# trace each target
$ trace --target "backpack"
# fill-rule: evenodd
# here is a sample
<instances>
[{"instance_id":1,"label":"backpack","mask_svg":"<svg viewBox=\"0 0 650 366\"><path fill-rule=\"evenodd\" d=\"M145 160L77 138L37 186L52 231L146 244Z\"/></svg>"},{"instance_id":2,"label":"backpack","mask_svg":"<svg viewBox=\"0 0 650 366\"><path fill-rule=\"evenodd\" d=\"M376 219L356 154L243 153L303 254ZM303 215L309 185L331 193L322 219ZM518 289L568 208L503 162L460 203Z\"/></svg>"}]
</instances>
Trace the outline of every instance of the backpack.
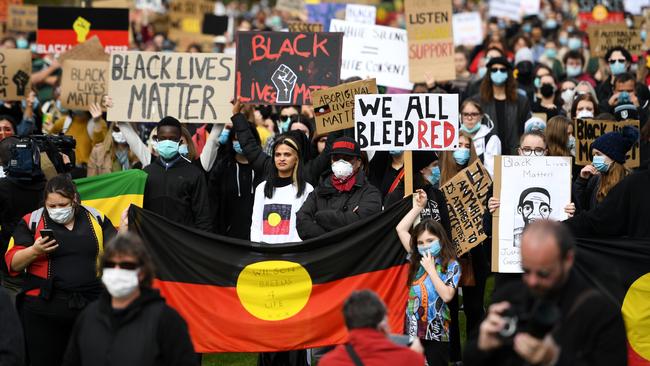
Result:
<instances>
[{"instance_id":1,"label":"backpack","mask_svg":"<svg viewBox=\"0 0 650 366\"><path fill-rule=\"evenodd\" d=\"M10 147L9 152L10 152L9 159L5 173L9 176L22 180L31 180L42 177L43 173L41 167L40 151L35 141L30 138L26 137L20 139Z\"/></svg>"}]
</instances>

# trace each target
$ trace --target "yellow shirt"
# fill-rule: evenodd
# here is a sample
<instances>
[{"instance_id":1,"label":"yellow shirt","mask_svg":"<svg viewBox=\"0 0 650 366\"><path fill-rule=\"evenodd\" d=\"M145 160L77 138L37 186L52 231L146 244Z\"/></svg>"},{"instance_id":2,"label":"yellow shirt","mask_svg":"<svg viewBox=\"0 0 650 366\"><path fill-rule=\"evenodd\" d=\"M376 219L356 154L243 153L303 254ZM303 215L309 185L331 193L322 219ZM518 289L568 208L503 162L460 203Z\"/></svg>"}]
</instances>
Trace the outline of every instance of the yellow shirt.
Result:
<instances>
[{"instance_id":1,"label":"yellow shirt","mask_svg":"<svg viewBox=\"0 0 650 366\"><path fill-rule=\"evenodd\" d=\"M106 122L101 118L96 122L92 140L87 132L88 116L84 113L82 114L75 114L72 119L70 126L65 134L68 135L73 136L76 141L76 145L75 152L77 165L88 163L91 150L94 145L103 141L107 131ZM50 132L53 134L59 134L63 129L67 116L63 116L57 120L56 120Z\"/></svg>"}]
</instances>

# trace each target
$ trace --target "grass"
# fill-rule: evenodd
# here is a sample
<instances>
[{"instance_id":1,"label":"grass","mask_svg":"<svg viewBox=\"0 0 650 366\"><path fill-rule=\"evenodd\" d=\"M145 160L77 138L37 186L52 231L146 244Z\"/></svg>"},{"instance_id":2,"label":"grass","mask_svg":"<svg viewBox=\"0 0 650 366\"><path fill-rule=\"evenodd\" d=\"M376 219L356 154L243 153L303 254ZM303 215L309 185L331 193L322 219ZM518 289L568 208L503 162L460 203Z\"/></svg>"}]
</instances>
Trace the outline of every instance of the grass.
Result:
<instances>
[{"instance_id":1,"label":"grass","mask_svg":"<svg viewBox=\"0 0 650 366\"><path fill-rule=\"evenodd\" d=\"M203 358L202 366L245 366L256 365L257 361L257 353L224 353L220 354L206 354ZM487 308L494 288L494 277L490 276L487 281L486 284L484 303ZM461 311L459 315L459 323L461 338L461 345L463 348L467 337L465 330L465 323L466 321L464 312Z\"/></svg>"}]
</instances>

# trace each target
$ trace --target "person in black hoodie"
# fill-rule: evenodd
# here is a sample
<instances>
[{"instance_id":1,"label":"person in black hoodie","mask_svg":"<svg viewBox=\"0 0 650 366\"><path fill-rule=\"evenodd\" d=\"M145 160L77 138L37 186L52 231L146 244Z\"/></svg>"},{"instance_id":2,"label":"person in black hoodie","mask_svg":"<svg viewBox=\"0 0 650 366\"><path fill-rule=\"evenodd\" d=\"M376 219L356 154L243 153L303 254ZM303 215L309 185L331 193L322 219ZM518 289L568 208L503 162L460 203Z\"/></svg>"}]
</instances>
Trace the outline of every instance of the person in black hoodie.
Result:
<instances>
[{"instance_id":1,"label":"person in black hoodie","mask_svg":"<svg viewBox=\"0 0 650 366\"><path fill-rule=\"evenodd\" d=\"M157 290L151 287L154 276L153 263L141 240L133 234L120 234L107 244L102 261L102 281L107 289L78 317L72 332L64 358L63 365L68 366L97 364L100 359L103 365L136 366L172 365L177 366L196 366L198 362L190 338L186 322L174 309L167 305Z\"/></svg>"},{"instance_id":2,"label":"person in black hoodie","mask_svg":"<svg viewBox=\"0 0 650 366\"><path fill-rule=\"evenodd\" d=\"M21 324L13 302L4 289L0 288L0 334L3 334L0 338L0 365L7 366L23 366L25 357L24 350L24 339Z\"/></svg>"},{"instance_id":3,"label":"person in black hoodie","mask_svg":"<svg viewBox=\"0 0 650 366\"><path fill-rule=\"evenodd\" d=\"M159 155L151 164L143 169L148 175L145 187L144 200L144 208L154 212L178 223L206 231L212 231L212 218L209 208L208 192L204 173L194 165L181 157L179 153L179 145L181 138L181 123L176 119L167 115L157 124L157 134L155 138Z\"/></svg>"}]
</instances>

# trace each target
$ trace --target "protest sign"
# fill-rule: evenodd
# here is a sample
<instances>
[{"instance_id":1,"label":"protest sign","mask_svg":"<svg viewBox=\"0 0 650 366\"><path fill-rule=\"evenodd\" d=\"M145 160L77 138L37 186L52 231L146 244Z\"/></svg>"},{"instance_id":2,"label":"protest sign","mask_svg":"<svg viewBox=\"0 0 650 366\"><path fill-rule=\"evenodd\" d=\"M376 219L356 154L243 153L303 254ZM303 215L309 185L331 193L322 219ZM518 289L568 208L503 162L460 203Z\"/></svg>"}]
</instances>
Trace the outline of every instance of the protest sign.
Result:
<instances>
[{"instance_id":1,"label":"protest sign","mask_svg":"<svg viewBox=\"0 0 650 366\"><path fill-rule=\"evenodd\" d=\"M166 116L172 116L182 122L195 123L225 123L229 121L232 109L230 102L233 97L235 66L233 56L213 53L196 53L132 52L115 52L111 54L108 91L114 102L114 107L107 109L109 121L156 122Z\"/></svg>"},{"instance_id":2,"label":"protest sign","mask_svg":"<svg viewBox=\"0 0 650 366\"><path fill-rule=\"evenodd\" d=\"M229 16L219 16L212 14L204 14L202 26L201 33L208 35L223 35L227 31L229 24Z\"/></svg>"},{"instance_id":3,"label":"protest sign","mask_svg":"<svg viewBox=\"0 0 650 366\"><path fill-rule=\"evenodd\" d=\"M61 87L61 92L60 99L62 107L74 110L88 110L90 105L94 103L98 103L103 104L103 98L107 93L107 82L108 62L100 61L74 60L69 59L64 62L62 66Z\"/></svg>"},{"instance_id":4,"label":"protest sign","mask_svg":"<svg viewBox=\"0 0 650 366\"><path fill-rule=\"evenodd\" d=\"M481 16L479 12L466 12L464 13L457 13L453 15L453 31L454 45L476 46L482 43L484 38L483 33Z\"/></svg>"},{"instance_id":5,"label":"protest sign","mask_svg":"<svg viewBox=\"0 0 650 366\"><path fill-rule=\"evenodd\" d=\"M38 27L37 21L38 13L38 7L35 5L9 5L8 9L6 26L8 31L21 32L36 32Z\"/></svg>"},{"instance_id":6,"label":"protest sign","mask_svg":"<svg viewBox=\"0 0 650 366\"><path fill-rule=\"evenodd\" d=\"M311 23L318 23L322 24L324 30L329 30L331 20L336 19L344 19L345 16L346 6L345 4L331 3L321 3L319 4L307 4L306 7L308 14L308 21Z\"/></svg>"},{"instance_id":7,"label":"protest sign","mask_svg":"<svg viewBox=\"0 0 650 366\"><path fill-rule=\"evenodd\" d=\"M479 159L461 171L441 187L441 191L444 193L450 220L452 239L455 247L457 256L461 256L484 241L487 237L483 227L483 216L486 211L487 197L492 185L492 181L489 174Z\"/></svg>"},{"instance_id":8,"label":"protest sign","mask_svg":"<svg viewBox=\"0 0 650 366\"><path fill-rule=\"evenodd\" d=\"M635 15L638 15L642 14L642 10L644 6L645 7L650 6L650 0L624 0L624 7L625 11Z\"/></svg>"},{"instance_id":9,"label":"protest sign","mask_svg":"<svg viewBox=\"0 0 650 366\"><path fill-rule=\"evenodd\" d=\"M356 0L353 2L357 4L372 5L377 5L381 4L381 0ZM322 0L321 3L349 3L349 0Z\"/></svg>"},{"instance_id":10,"label":"protest sign","mask_svg":"<svg viewBox=\"0 0 650 366\"><path fill-rule=\"evenodd\" d=\"M288 31L291 32L322 32L323 30L323 25L319 23L311 23L295 21L293 22L289 22L288 25Z\"/></svg>"},{"instance_id":11,"label":"protest sign","mask_svg":"<svg viewBox=\"0 0 650 366\"><path fill-rule=\"evenodd\" d=\"M80 60L103 61L108 61L110 56L106 53L97 36L94 36L85 42L81 43L60 55L58 60L61 64L69 59Z\"/></svg>"},{"instance_id":12,"label":"protest sign","mask_svg":"<svg viewBox=\"0 0 650 366\"><path fill-rule=\"evenodd\" d=\"M407 35L405 30L389 27L348 22L334 19L330 24L329 32L344 32L343 57L341 68L341 78L346 79L352 77L371 77L376 79L378 85L411 90L412 84L409 80L409 66L407 48Z\"/></svg>"},{"instance_id":13,"label":"protest sign","mask_svg":"<svg viewBox=\"0 0 650 366\"><path fill-rule=\"evenodd\" d=\"M375 78L347 83L330 88L315 91L312 95L312 100L314 107L317 134L323 134L343 129L354 127L354 119L355 95L362 94L378 94Z\"/></svg>"},{"instance_id":14,"label":"protest sign","mask_svg":"<svg viewBox=\"0 0 650 366\"><path fill-rule=\"evenodd\" d=\"M203 51L211 51L214 45L214 35L206 35L198 33L187 32L174 28L169 29L168 38L176 44L175 50L178 52L186 52L190 45L197 44L201 47Z\"/></svg>"},{"instance_id":15,"label":"protest sign","mask_svg":"<svg viewBox=\"0 0 650 366\"><path fill-rule=\"evenodd\" d=\"M169 3L169 9L168 14L173 28L190 33L200 33L202 28L202 23L204 14L210 14L214 13L214 3L206 0L174 0Z\"/></svg>"},{"instance_id":16,"label":"protest sign","mask_svg":"<svg viewBox=\"0 0 650 366\"><path fill-rule=\"evenodd\" d=\"M305 4L304 0L277 0L275 7L276 10L284 11L288 12L292 14L299 14L305 12Z\"/></svg>"},{"instance_id":17,"label":"protest sign","mask_svg":"<svg viewBox=\"0 0 650 366\"><path fill-rule=\"evenodd\" d=\"M503 0L499 1L489 1L489 17L494 17L498 18L509 19L516 22L521 22L522 17L521 4L521 0Z\"/></svg>"},{"instance_id":18,"label":"protest sign","mask_svg":"<svg viewBox=\"0 0 650 366\"><path fill-rule=\"evenodd\" d=\"M369 5L347 4L346 9L345 21L367 24L374 25L376 21L376 7Z\"/></svg>"},{"instance_id":19,"label":"protest sign","mask_svg":"<svg viewBox=\"0 0 650 366\"><path fill-rule=\"evenodd\" d=\"M576 154L575 156L577 165L588 165L592 163L593 156L591 150L592 143L599 137L606 133L613 132L621 130L625 126L632 126L640 129L640 122L637 120L615 121L611 121L580 119L574 121L574 134L576 138ZM640 147L639 142L636 142L630 151L627 153L625 166L631 169L640 167Z\"/></svg>"},{"instance_id":20,"label":"protest sign","mask_svg":"<svg viewBox=\"0 0 650 366\"><path fill-rule=\"evenodd\" d=\"M0 2L0 23L5 22L7 19L8 11L8 7L11 5L21 5L23 4L23 0L3 0L1 1ZM1 28L0 26L0 32L1 30L2 26Z\"/></svg>"},{"instance_id":21,"label":"protest sign","mask_svg":"<svg viewBox=\"0 0 650 366\"><path fill-rule=\"evenodd\" d=\"M540 14L540 0L520 0L521 7L520 8L521 12L523 16L536 15Z\"/></svg>"},{"instance_id":22,"label":"protest sign","mask_svg":"<svg viewBox=\"0 0 650 366\"><path fill-rule=\"evenodd\" d=\"M311 104L311 93L317 90L338 85L341 60L341 52L343 35L339 33L262 32L261 32L237 32L237 49L236 96L246 103L282 105Z\"/></svg>"},{"instance_id":23,"label":"protest sign","mask_svg":"<svg viewBox=\"0 0 650 366\"><path fill-rule=\"evenodd\" d=\"M567 216L564 210L565 206L571 202L571 172L572 166L571 157L525 156L494 156L494 197L500 199L500 206L493 214L492 271L502 273L521 273L521 258L520 249L522 232L527 225L537 220L549 219L559 221L565 220Z\"/></svg>"},{"instance_id":24,"label":"protest sign","mask_svg":"<svg viewBox=\"0 0 650 366\"><path fill-rule=\"evenodd\" d=\"M121 8L132 9L134 8L134 4L133 0L92 0L92 8Z\"/></svg>"},{"instance_id":25,"label":"protest sign","mask_svg":"<svg viewBox=\"0 0 650 366\"><path fill-rule=\"evenodd\" d=\"M50 53L62 53L96 35L107 52L123 50L127 49L129 45L129 9L101 8L82 8L48 7L38 6L37 52L41 54Z\"/></svg>"},{"instance_id":26,"label":"protest sign","mask_svg":"<svg viewBox=\"0 0 650 366\"><path fill-rule=\"evenodd\" d=\"M618 46L624 47L632 54L637 55L643 52L643 44L638 29L629 29L625 23L592 25L587 28L589 36L591 54L595 57L601 57L605 55L608 49Z\"/></svg>"},{"instance_id":27,"label":"protest sign","mask_svg":"<svg viewBox=\"0 0 650 366\"><path fill-rule=\"evenodd\" d=\"M144 10L148 10L161 13L165 11L165 8L163 4L162 5L162 0L136 0L135 3L135 7L138 9Z\"/></svg>"},{"instance_id":28,"label":"protest sign","mask_svg":"<svg viewBox=\"0 0 650 366\"><path fill-rule=\"evenodd\" d=\"M32 69L31 54L31 50L11 49L0 49L0 100L9 101L21 100L29 93L30 87L30 77Z\"/></svg>"},{"instance_id":29,"label":"protest sign","mask_svg":"<svg viewBox=\"0 0 650 366\"><path fill-rule=\"evenodd\" d=\"M428 73L435 80L455 80L454 45L452 26L452 8L451 1L445 0L405 0L405 6L406 27L408 34L409 78L411 82L426 82Z\"/></svg>"},{"instance_id":30,"label":"protest sign","mask_svg":"<svg viewBox=\"0 0 650 366\"><path fill-rule=\"evenodd\" d=\"M355 109L354 114L356 139L363 150L455 150L458 145L459 115L457 94L372 94L372 95L355 95Z\"/></svg>"}]
</instances>

